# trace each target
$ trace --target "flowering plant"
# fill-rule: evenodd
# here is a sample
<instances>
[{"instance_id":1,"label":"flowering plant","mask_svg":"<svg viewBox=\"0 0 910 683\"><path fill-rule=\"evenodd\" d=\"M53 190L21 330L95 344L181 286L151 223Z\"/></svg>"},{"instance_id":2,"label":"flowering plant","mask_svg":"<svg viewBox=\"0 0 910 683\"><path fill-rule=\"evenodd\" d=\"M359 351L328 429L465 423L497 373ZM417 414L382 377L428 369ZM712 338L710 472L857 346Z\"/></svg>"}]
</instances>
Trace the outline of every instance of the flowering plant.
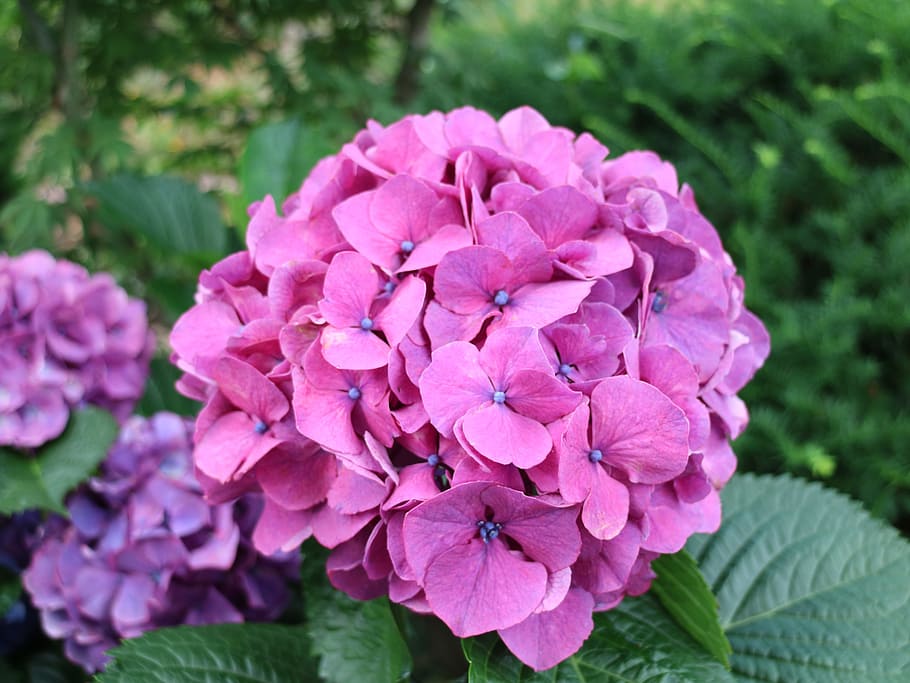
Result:
<instances>
[{"instance_id":1,"label":"flowering plant","mask_svg":"<svg viewBox=\"0 0 910 683\"><path fill-rule=\"evenodd\" d=\"M607 149L592 137L552 126L536 111L521 107L496 120L480 110L467 109L409 117L384 128L373 121L336 155L321 161L278 213L271 197L251 207L246 251L231 255L200 276L196 305L177 322L171 338L183 393L206 403L196 424L194 457L214 501L261 489L267 501L253 538L263 552L294 549L310 535L333 550L326 566L332 584L357 599L383 595L416 611L436 614L460 638L496 630L513 653L535 669L547 669L576 651L592 630L592 615L649 589L652 559L680 550L691 533L715 531L721 519L718 493L736 469L729 443L747 424L747 409L737 395L769 353L764 325L743 306L743 285L715 230L699 211L691 188L679 185L674 167L650 152L634 152L606 161Z\"/></svg>"},{"instance_id":2,"label":"flowering plant","mask_svg":"<svg viewBox=\"0 0 910 683\"><path fill-rule=\"evenodd\" d=\"M53 638L65 639L65 655L89 671L101 670L109 659L105 653L123 638L133 638L151 629L180 624L203 624L275 619L288 602L287 581L296 575L299 560L294 554L263 558L251 545L250 535L262 502L256 495L212 507L204 501L191 464L191 422L170 413L159 413L148 419L135 417L127 421L102 467L102 473L68 498L69 522L54 518L23 576L24 584L40 614L44 631Z\"/></svg>"},{"instance_id":3,"label":"flowering plant","mask_svg":"<svg viewBox=\"0 0 910 683\"><path fill-rule=\"evenodd\" d=\"M32 251L13 257L0 253L0 446L35 448L59 436L67 424L71 409L88 403L111 411L121 422L127 418L143 392L154 341L147 324L144 301L129 298L107 273L90 275L81 267L71 262L54 259L48 252Z\"/></svg>"}]
</instances>

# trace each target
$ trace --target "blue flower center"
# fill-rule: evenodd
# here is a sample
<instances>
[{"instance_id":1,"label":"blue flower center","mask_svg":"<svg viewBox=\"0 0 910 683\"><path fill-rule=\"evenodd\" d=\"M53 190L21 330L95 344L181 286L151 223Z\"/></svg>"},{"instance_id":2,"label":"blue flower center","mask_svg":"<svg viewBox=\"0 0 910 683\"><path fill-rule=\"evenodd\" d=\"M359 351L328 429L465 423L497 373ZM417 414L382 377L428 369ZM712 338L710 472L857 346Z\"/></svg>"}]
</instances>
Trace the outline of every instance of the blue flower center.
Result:
<instances>
[{"instance_id":1,"label":"blue flower center","mask_svg":"<svg viewBox=\"0 0 910 683\"><path fill-rule=\"evenodd\" d=\"M661 313L666 309L669 302L667 297L662 291L657 291L652 299L651 310L655 313Z\"/></svg>"},{"instance_id":2,"label":"blue flower center","mask_svg":"<svg viewBox=\"0 0 910 683\"><path fill-rule=\"evenodd\" d=\"M254 431L258 434L263 434L267 431L268 427L266 423L261 420L257 420L254 426Z\"/></svg>"},{"instance_id":3,"label":"blue flower center","mask_svg":"<svg viewBox=\"0 0 910 683\"><path fill-rule=\"evenodd\" d=\"M489 521L479 520L477 526L479 530L480 536L486 544L487 543L496 538L499 534L502 527L502 524Z\"/></svg>"},{"instance_id":4,"label":"blue flower center","mask_svg":"<svg viewBox=\"0 0 910 683\"><path fill-rule=\"evenodd\" d=\"M504 290L500 290L495 293L493 299L494 303L498 306L504 306L509 303L510 298L508 293Z\"/></svg>"},{"instance_id":5,"label":"blue flower center","mask_svg":"<svg viewBox=\"0 0 910 683\"><path fill-rule=\"evenodd\" d=\"M410 240L403 240L400 244L400 248L403 253L410 253L415 248L415 244Z\"/></svg>"},{"instance_id":6,"label":"blue flower center","mask_svg":"<svg viewBox=\"0 0 910 683\"><path fill-rule=\"evenodd\" d=\"M347 393L350 399L355 400L359 399L361 397L362 393L360 389L356 387L351 387Z\"/></svg>"},{"instance_id":7,"label":"blue flower center","mask_svg":"<svg viewBox=\"0 0 910 683\"><path fill-rule=\"evenodd\" d=\"M562 375L567 377L571 373L573 369L571 365L566 363L562 363L559 367L558 373Z\"/></svg>"},{"instance_id":8,"label":"blue flower center","mask_svg":"<svg viewBox=\"0 0 910 683\"><path fill-rule=\"evenodd\" d=\"M385 283L383 287L383 291L387 294L391 294L394 290L396 286L396 285L393 281L389 281Z\"/></svg>"},{"instance_id":9,"label":"blue flower center","mask_svg":"<svg viewBox=\"0 0 910 683\"><path fill-rule=\"evenodd\" d=\"M503 404L506 400L506 396L505 392L501 391L494 391L492 398L493 402L499 404Z\"/></svg>"},{"instance_id":10,"label":"blue flower center","mask_svg":"<svg viewBox=\"0 0 910 683\"><path fill-rule=\"evenodd\" d=\"M432 467L436 467L440 462L440 456L434 452L427 457L427 464Z\"/></svg>"},{"instance_id":11,"label":"blue flower center","mask_svg":"<svg viewBox=\"0 0 910 683\"><path fill-rule=\"evenodd\" d=\"M360 322L360 327L364 330L370 331L374 327L374 323L372 319L368 317L364 317Z\"/></svg>"},{"instance_id":12,"label":"blue flower center","mask_svg":"<svg viewBox=\"0 0 910 683\"><path fill-rule=\"evenodd\" d=\"M596 463L600 462L603 458L603 452L599 449L594 449L589 452L588 457L592 463Z\"/></svg>"}]
</instances>

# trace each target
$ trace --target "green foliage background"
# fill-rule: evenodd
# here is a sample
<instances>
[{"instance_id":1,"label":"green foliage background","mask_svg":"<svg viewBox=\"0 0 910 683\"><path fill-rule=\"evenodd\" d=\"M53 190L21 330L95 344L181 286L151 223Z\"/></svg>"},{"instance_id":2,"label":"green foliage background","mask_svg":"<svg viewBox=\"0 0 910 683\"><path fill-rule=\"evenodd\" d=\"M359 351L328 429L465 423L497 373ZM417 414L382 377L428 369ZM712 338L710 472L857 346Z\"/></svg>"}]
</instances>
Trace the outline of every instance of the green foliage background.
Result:
<instances>
[{"instance_id":1,"label":"green foliage background","mask_svg":"<svg viewBox=\"0 0 910 683\"><path fill-rule=\"evenodd\" d=\"M302 2L278 0L139 2L37 0L0 6L0 234L5 251L43 245L95 268L111 269L132 292L148 299L162 339L154 397L143 405L149 410L171 403L163 340L168 326L190 302L196 273L216 256L242 246L245 203L273 182L277 193L292 190L312 162L351 136L369 115L386 122L406 112L473 104L499 114L519 104L532 104L556 124L593 132L616 153L649 147L675 163L718 230L747 282L747 302L767 324L772 334L772 358L744 393L754 420L736 446L743 470L794 473L824 480L855 496L907 533L910 528L910 304L910 4L899 0L636 1L519 3L454 0L433 3L427 38L412 32L416 3L401 0ZM416 54L417 90L394 97L409 44ZM136 193L179 197L171 211L158 214L134 198ZM274 154L277 166L265 177L258 170ZM194 218L196 231L167 223ZM170 248L172 234L188 236L178 249ZM141 211L130 217L130 192Z\"/></svg>"}]
</instances>

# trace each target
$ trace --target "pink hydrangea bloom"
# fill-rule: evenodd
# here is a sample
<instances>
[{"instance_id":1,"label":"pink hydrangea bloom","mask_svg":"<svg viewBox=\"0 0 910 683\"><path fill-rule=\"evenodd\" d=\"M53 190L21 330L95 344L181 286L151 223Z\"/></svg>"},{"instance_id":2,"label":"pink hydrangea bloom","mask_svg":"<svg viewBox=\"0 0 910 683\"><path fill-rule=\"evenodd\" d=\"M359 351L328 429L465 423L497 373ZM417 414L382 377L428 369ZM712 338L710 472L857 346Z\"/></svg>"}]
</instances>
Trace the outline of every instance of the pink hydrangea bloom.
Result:
<instances>
[{"instance_id":1,"label":"pink hydrangea bloom","mask_svg":"<svg viewBox=\"0 0 910 683\"><path fill-rule=\"evenodd\" d=\"M749 415L737 395L770 352L767 331L743 305L743 285L711 224L699 213L690 187L680 187L675 168L651 152L633 152L612 160L594 138L552 126L533 109L519 108L498 119L472 108L405 118L386 127L373 121L336 155L322 160L278 212L271 196L250 209L247 249L201 274L196 305L178 321L171 339L184 393L206 403L196 426L196 456L211 500L227 500L249 490L262 491L267 501L253 540L264 550L292 549L311 536L333 550L326 569L334 586L361 600L384 594L418 612L436 614L460 637L496 630L515 655L536 670L549 668L578 650L593 628L592 615L649 589L653 558L679 549L691 533L715 530L721 519L718 492L736 468L728 441L743 431Z\"/></svg>"},{"instance_id":2,"label":"pink hydrangea bloom","mask_svg":"<svg viewBox=\"0 0 910 683\"><path fill-rule=\"evenodd\" d=\"M143 393L154 341L146 320L145 303L128 297L106 273L91 275L74 263L56 260L45 251L31 251L15 257L0 253L0 446L35 448L60 435L67 423L70 410L82 404L93 404L109 410L121 421L126 419Z\"/></svg>"},{"instance_id":3,"label":"pink hydrangea bloom","mask_svg":"<svg viewBox=\"0 0 910 683\"><path fill-rule=\"evenodd\" d=\"M68 498L70 521L52 520L22 579L40 615L43 629L52 638L65 640L64 651L69 658L90 672L102 669L109 658L104 653L124 639L164 626L276 619L291 597L286 583L296 577L298 558L296 553L265 558L252 545L251 536L264 501L253 493L235 502L210 507L205 501L192 464L191 422L171 413L159 413L148 419L130 418L101 468L103 472Z\"/></svg>"}]
</instances>

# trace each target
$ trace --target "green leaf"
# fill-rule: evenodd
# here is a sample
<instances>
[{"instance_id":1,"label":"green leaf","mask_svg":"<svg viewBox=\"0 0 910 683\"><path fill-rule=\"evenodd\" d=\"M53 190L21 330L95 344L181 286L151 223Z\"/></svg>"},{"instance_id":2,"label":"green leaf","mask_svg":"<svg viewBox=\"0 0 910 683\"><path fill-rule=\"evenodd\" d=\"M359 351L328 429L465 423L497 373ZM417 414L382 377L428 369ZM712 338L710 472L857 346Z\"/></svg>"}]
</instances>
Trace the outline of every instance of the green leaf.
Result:
<instances>
[{"instance_id":1,"label":"green leaf","mask_svg":"<svg viewBox=\"0 0 910 683\"><path fill-rule=\"evenodd\" d=\"M9 513L31 508L42 508L64 513L63 500L69 491L87 478L104 458L117 435L118 428L115 419L107 412L93 406L72 413L66 428L62 435L42 448L35 457L22 456L7 450L0 450L0 469L3 473L0 483L0 513Z\"/></svg>"},{"instance_id":2,"label":"green leaf","mask_svg":"<svg viewBox=\"0 0 910 683\"><path fill-rule=\"evenodd\" d=\"M323 584L306 583L306 613L314 654L320 656L319 675L330 683L391 683L408 679L412 662L407 647L394 619L387 598L380 598L366 602L356 601L331 587L323 579Z\"/></svg>"},{"instance_id":3,"label":"green leaf","mask_svg":"<svg viewBox=\"0 0 910 683\"><path fill-rule=\"evenodd\" d=\"M320 159L336 152L340 142L347 137L348 130L339 138L339 133L321 122L305 125L296 119L266 124L251 132L238 171L241 189L240 195L231 198L231 214L238 225L246 225L248 219L246 211L248 205L263 198L267 195L272 195L279 210L283 201L289 194L298 190L306 176Z\"/></svg>"},{"instance_id":4,"label":"green leaf","mask_svg":"<svg viewBox=\"0 0 910 683\"><path fill-rule=\"evenodd\" d=\"M716 535L692 537L688 546L718 600L720 620L733 648L731 667L741 681L835 681L839 683L882 683L910 681L910 544L893 529L870 517L859 505L830 490L787 477L739 475L723 490L724 520Z\"/></svg>"},{"instance_id":5,"label":"green leaf","mask_svg":"<svg viewBox=\"0 0 910 683\"><path fill-rule=\"evenodd\" d=\"M463 647L470 664L468 682L473 683L589 683L604 681L622 681L628 683L678 683L692 681L703 683L732 683L733 677L726 669L693 641L673 620L653 597L647 595L639 598L627 599L612 611L595 614L595 629L579 652L548 671L537 673L524 666L510 653L496 636L491 634L463 641Z\"/></svg>"},{"instance_id":6,"label":"green leaf","mask_svg":"<svg viewBox=\"0 0 910 683\"><path fill-rule=\"evenodd\" d=\"M149 376L146 384L145 391L136 410L139 415L150 416L159 411L169 411L182 415L194 415L200 408L199 404L178 393L175 388L175 383L181 377L181 372L165 358L156 357L151 360Z\"/></svg>"},{"instance_id":7,"label":"green leaf","mask_svg":"<svg viewBox=\"0 0 910 683\"><path fill-rule=\"evenodd\" d=\"M664 607L681 627L728 669L731 647L719 623L717 601L707 584L692 556L684 550L675 554L662 556L652 563L652 567L657 575L657 580L653 582L652 589Z\"/></svg>"},{"instance_id":8,"label":"green leaf","mask_svg":"<svg viewBox=\"0 0 910 683\"><path fill-rule=\"evenodd\" d=\"M123 643L109 652L114 659L96 679L101 683L281 683L316 680L313 661L309 655L304 628L271 624L225 624L193 627L185 626L160 629Z\"/></svg>"},{"instance_id":9,"label":"green leaf","mask_svg":"<svg viewBox=\"0 0 910 683\"><path fill-rule=\"evenodd\" d=\"M128 232L141 237L163 252L197 256L201 258L221 257L227 248L227 232L220 216L217 202L211 197L202 193L193 185L179 178L167 176L140 177L122 174L87 184L86 191L99 201L99 215L102 222L109 227Z\"/></svg>"},{"instance_id":10,"label":"green leaf","mask_svg":"<svg viewBox=\"0 0 910 683\"><path fill-rule=\"evenodd\" d=\"M297 118L286 121L266 124L255 129L250 135L240 163L239 172L242 199L244 207L270 194L274 197L277 205L291 192L299 186L303 178L290 177L290 170L292 159L302 127Z\"/></svg>"}]
</instances>

